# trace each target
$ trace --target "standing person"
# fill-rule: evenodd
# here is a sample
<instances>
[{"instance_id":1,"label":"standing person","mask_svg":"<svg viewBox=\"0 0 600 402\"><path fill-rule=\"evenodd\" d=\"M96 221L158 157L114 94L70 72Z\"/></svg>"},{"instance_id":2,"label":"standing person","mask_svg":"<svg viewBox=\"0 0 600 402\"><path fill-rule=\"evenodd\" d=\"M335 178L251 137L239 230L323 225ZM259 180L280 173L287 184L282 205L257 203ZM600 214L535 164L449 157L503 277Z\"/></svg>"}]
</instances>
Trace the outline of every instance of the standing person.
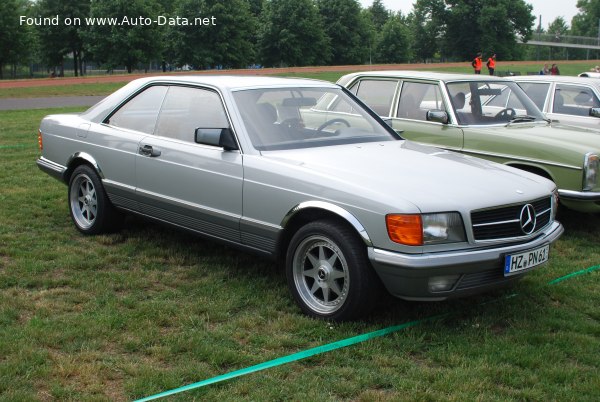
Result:
<instances>
[{"instance_id":1,"label":"standing person","mask_svg":"<svg viewBox=\"0 0 600 402\"><path fill-rule=\"evenodd\" d=\"M556 64L552 64L552 66L550 70L550 74L553 75L560 75L560 73L557 65Z\"/></svg>"},{"instance_id":2,"label":"standing person","mask_svg":"<svg viewBox=\"0 0 600 402\"><path fill-rule=\"evenodd\" d=\"M474 69L474 73L476 74L480 74L482 66L482 54L480 51L475 58L473 60L471 64Z\"/></svg>"},{"instance_id":3,"label":"standing person","mask_svg":"<svg viewBox=\"0 0 600 402\"><path fill-rule=\"evenodd\" d=\"M494 75L495 68L496 64L496 55L495 53L490 57L488 59L486 65L488 69L489 73L489 75Z\"/></svg>"},{"instance_id":4,"label":"standing person","mask_svg":"<svg viewBox=\"0 0 600 402\"><path fill-rule=\"evenodd\" d=\"M550 71L548 67L548 64L546 63L543 68L540 72L540 75L549 75L550 73Z\"/></svg>"}]
</instances>

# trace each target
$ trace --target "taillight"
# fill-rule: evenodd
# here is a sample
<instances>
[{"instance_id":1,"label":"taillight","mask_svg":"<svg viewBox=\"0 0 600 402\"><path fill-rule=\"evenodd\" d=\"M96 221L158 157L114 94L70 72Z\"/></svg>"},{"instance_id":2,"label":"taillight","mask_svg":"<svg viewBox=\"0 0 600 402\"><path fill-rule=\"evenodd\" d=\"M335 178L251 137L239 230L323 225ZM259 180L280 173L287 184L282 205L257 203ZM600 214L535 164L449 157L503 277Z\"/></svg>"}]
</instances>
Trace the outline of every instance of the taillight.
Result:
<instances>
[{"instance_id":1,"label":"taillight","mask_svg":"<svg viewBox=\"0 0 600 402\"><path fill-rule=\"evenodd\" d=\"M42 134L41 130L38 130L38 144L40 151L43 151L43 143Z\"/></svg>"}]
</instances>

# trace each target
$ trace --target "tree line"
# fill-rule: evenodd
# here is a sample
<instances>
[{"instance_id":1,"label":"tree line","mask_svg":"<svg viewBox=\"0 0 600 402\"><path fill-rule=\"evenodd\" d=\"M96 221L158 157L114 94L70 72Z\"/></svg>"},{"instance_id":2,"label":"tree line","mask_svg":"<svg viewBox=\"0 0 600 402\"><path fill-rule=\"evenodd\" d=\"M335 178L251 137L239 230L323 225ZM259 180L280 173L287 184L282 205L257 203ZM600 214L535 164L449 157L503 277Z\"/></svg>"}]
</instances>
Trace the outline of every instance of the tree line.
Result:
<instances>
[{"instance_id":1,"label":"tree line","mask_svg":"<svg viewBox=\"0 0 600 402\"><path fill-rule=\"evenodd\" d=\"M421 62L432 60L471 60L477 52L497 53L502 60L518 60L528 56L525 47L516 45L517 39L526 41L532 37L535 18L532 14L532 6L521 0L415 0L412 11L406 14L386 9L381 0L375 0L364 9L357 0L57 0L1 0L0 5L0 75L8 66L13 76L17 68L35 63L53 68L63 66L67 58L76 76L85 72L85 63L93 63L107 69L124 67L129 71L153 63L165 66L192 66L196 69L219 68L244 68L250 66L289 66ZM136 25L86 24L23 24L23 15L35 21L59 15L61 21L84 21L88 18L141 17L155 18L160 15L171 17L214 17L216 24L211 26L155 24ZM596 8L600 0L579 0L578 6ZM578 19L578 26L587 27L586 16Z\"/></svg>"}]
</instances>

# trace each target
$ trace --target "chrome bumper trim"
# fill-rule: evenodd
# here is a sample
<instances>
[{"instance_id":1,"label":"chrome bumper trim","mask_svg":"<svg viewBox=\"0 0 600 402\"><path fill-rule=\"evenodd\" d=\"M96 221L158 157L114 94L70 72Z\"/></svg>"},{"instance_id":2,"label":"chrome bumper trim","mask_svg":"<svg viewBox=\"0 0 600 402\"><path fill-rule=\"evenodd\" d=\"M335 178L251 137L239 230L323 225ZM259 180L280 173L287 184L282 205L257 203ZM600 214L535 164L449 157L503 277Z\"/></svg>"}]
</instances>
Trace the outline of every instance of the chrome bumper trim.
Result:
<instances>
[{"instance_id":1,"label":"chrome bumper trim","mask_svg":"<svg viewBox=\"0 0 600 402\"><path fill-rule=\"evenodd\" d=\"M507 246L482 249L469 249L453 252L426 253L413 255L372 248L368 248L368 254L369 258L375 266L389 266L407 269L421 269L459 266L467 264L479 263L493 261L497 261L505 255L530 249L546 244L552 243L558 239L564 232L563 226L558 222L554 222L551 226L538 237L531 241L526 243L520 243Z\"/></svg>"}]
</instances>

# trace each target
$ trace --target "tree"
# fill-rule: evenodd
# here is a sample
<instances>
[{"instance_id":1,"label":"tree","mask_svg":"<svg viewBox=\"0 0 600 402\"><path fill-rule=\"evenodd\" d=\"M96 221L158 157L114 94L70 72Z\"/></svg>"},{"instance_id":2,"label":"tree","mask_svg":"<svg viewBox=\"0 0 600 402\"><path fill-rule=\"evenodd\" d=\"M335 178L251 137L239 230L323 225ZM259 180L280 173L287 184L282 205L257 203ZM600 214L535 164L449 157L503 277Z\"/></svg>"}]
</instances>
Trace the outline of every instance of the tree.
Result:
<instances>
[{"instance_id":1,"label":"tree","mask_svg":"<svg viewBox=\"0 0 600 402\"><path fill-rule=\"evenodd\" d=\"M415 57L423 61L433 58L435 54L441 52L441 41L445 27L445 16L447 12L445 8L444 0L417 0L413 7L413 11L408 18L410 27L413 34L413 49Z\"/></svg>"},{"instance_id":2,"label":"tree","mask_svg":"<svg viewBox=\"0 0 600 402\"><path fill-rule=\"evenodd\" d=\"M161 28L158 24L151 23L143 18L151 19L162 14L160 4L155 0L91 0L90 17L99 19L114 18L117 24L109 23L90 25L88 30L83 34L87 44L87 49L93 56L94 60L103 63L109 68L113 68L124 65L129 73L140 63L159 59L162 51Z\"/></svg>"},{"instance_id":3,"label":"tree","mask_svg":"<svg viewBox=\"0 0 600 402\"><path fill-rule=\"evenodd\" d=\"M328 63L331 57L331 44L323 28L323 24L314 0L266 0L262 16L261 30L259 40L261 59L266 65L277 66L290 66L323 65Z\"/></svg>"},{"instance_id":4,"label":"tree","mask_svg":"<svg viewBox=\"0 0 600 402\"><path fill-rule=\"evenodd\" d=\"M378 42L376 46L375 55L376 62L383 63L402 63L410 61L412 55L410 45L410 32L405 18L399 13L392 15L384 25Z\"/></svg>"},{"instance_id":5,"label":"tree","mask_svg":"<svg viewBox=\"0 0 600 402\"><path fill-rule=\"evenodd\" d=\"M577 7L579 10L578 14L574 16L571 22L571 34L579 36L592 37L596 38L600 36L600 29L598 21L600 20L600 0L577 0ZM590 51L578 51L580 58L590 58ZM592 57L596 58L600 58L600 54L597 50L593 52Z\"/></svg>"},{"instance_id":6,"label":"tree","mask_svg":"<svg viewBox=\"0 0 600 402\"><path fill-rule=\"evenodd\" d=\"M580 11L573 18L571 23L573 35L592 37L599 37L600 35L599 29L600 11L600 0L577 0L577 7Z\"/></svg>"},{"instance_id":7,"label":"tree","mask_svg":"<svg viewBox=\"0 0 600 402\"><path fill-rule=\"evenodd\" d=\"M331 63L335 65L356 64L362 64L368 57L369 34L367 25L361 15L361 7L357 0L317 0L318 7L323 22L325 33L329 38L332 45L332 54Z\"/></svg>"},{"instance_id":8,"label":"tree","mask_svg":"<svg viewBox=\"0 0 600 402\"><path fill-rule=\"evenodd\" d=\"M548 27L547 33L553 36L552 41L558 42L562 41L564 36L569 34L569 28L565 21L563 17L557 17ZM567 58L568 53L566 48L558 48L552 49L552 46L550 49L550 58Z\"/></svg>"},{"instance_id":9,"label":"tree","mask_svg":"<svg viewBox=\"0 0 600 402\"><path fill-rule=\"evenodd\" d=\"M175 12L178 16L198 14L214 17L215 25L199 26L192 25L172 26L167 42L171 42L175 60L180 65L189 64L199 67L211 67L222 66L233 68L243 68L255 60L255 51L254 40L256 36L256 20L250 9L248 2L244 0L231 0L226 2L217 0L181 0Z\"/></svg>"},{"instance_id":10,"label":"tree","mask_svg":"<svg viewBox=\"0 0 600 402\"><path fill-rule=\"evenodd\" d=\"M90 3L86 1L74 0L41 0L36 4L38 14L44 16L59 16L58 25L45 24L39 27L39 37L41 53L46 62L50 65L62 64L63 58L69 54L73 54L73 65L75 77L79 75L79 70L83 74L81 67L83 55L83 37L82 33L86 29L85 18L89 16L90 7ZM73 23L78 17L81 24ZM65 22L68 17L70 24Z\"/></svg>"},{"instance_id":11,"label":"tree","mask_svg":"<svg viewBox=\"0 0 600 402\"><path fill-rule=\"evenodd\" d=\"M33 45L35 41L34 33L32 28L26 24L21 25L20 16L25 16L29 15L29 3L25 0L2 0L0 3L0 79L4 78L3 73L3 69L5 65L10 64L14 65L12 76L14 77L16 73L16 64L26 64L32 54Z\"/></svg>"},{"instance_id":12,"label":"tree","mask_svg":"<svg viewBox=\"0 0 600 402\"><path fill-rule=\"evenodd\" d=\"M511 60L519 58L523 51L522 47L516 47L517 37L525 41L531 37L535 18L532 14L532 6L523 0L497 0L492 2L485 0L446 0L448 11L446 15L446 22L445 47L451 56L468 60L472 59L477 52L482 51L487 54L497 53L500 58L506 60Z\"/></svg>"},{"instance_id":13,"label":"tree","mask_svg":"<svg viewBox=\"0 0 600 402\"><path fill-rule=\"evenodd\" d=\"M388 20L390 16L390 11L386 9L383 4L382 0L374 0L371 6L367 10L372 18L373 24L376 30L380 31Z\"/></svg>"}]
</instances>

